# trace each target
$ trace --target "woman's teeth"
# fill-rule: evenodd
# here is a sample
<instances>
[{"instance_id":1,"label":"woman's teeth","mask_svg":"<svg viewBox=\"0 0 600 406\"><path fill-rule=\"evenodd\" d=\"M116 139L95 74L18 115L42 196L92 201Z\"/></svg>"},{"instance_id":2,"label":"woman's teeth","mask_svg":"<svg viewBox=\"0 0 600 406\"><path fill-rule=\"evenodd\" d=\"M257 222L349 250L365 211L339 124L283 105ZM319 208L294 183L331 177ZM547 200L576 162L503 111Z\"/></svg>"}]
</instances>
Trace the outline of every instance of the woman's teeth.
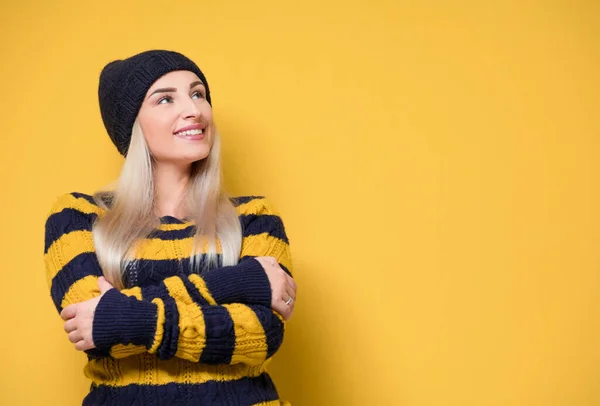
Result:
<instances>
[{"instance_id":1,"label":"woman's teeth","mask_svg":"<svg viewBox=\"0 0 600 406\"><path fill-rule=\"evenodd\" d=\"M195 135L199 135L203 133L203 130L201 129L196 129L194 130L189 130L181 132L176 133L176 135L189 136Z\"/></svg>"}]
</instances>

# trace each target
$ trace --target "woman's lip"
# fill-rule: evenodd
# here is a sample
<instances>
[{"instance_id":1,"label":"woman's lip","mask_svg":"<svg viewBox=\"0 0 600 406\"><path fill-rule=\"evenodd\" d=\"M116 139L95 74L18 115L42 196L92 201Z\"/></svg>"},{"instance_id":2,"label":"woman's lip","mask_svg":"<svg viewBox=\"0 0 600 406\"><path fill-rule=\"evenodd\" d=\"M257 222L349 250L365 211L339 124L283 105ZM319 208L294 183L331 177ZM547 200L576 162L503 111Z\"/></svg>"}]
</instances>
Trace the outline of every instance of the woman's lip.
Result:
<instances>
[{"instance_id":1,"label":"woman's lip","mask_svg":"<svg viewBox=\"0 0 600 406\"><path fill-rule=\"evenodd\" d=\"M189 136L186 136L175 134L176 137L187 140L201 140L205 138L205 134L203 133L201 134Z\"/></svg>"}]
</instances>

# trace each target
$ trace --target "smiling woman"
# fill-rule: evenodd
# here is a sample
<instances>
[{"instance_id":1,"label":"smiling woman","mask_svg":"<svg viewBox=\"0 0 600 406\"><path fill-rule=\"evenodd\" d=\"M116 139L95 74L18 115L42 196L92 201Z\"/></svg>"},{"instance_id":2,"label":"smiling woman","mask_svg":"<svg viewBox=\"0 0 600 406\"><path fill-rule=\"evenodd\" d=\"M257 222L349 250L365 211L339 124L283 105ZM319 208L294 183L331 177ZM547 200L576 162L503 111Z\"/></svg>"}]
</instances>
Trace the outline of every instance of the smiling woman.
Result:
<instances>
[{"instance_id":1,"label":"smiling woman","mask_svg":"<svg viewBox=\"0 0 600 406\"><path fill-rule=\"evenodd\" d=\"M99 94L100 109L107 132L125 160L120 178L110 190L101 190L92 195L76 192L62 194L53 204L46 221L45 258L48 283L54 304L65 322L64 329L76 349L88 353L85 375L93 381L83 405L125 404L214 405L226 404L261 405L284 405L265 367L282 344L285 325L293 313L296 294L288 239L281 218L271 202L262 196L229 196L222 188L219 138L213 118L209 86L204 75L194 62L176 51L152 50L107 64L100 75Z\"/></svg>"}]
</instances>

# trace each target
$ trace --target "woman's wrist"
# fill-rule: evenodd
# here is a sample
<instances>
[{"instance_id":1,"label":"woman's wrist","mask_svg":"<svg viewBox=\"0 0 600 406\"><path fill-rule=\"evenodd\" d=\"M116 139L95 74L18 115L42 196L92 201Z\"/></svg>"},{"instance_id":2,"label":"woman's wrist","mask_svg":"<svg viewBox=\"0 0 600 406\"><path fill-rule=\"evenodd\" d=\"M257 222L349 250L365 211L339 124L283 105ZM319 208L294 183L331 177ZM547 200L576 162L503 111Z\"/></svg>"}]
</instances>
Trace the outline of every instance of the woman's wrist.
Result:
<instances>
[{"instance_id":1,"label":"woman's wrist","mask_svg":"<svg viewBox=\"0 0 600 406\"><path fill-rule=\"evenodd\" d=\"M246 257L237 265L225 267L203 273L203 278L216 303L221 304L234 303L255 304L259 305L270 306L271 302L271 286L267 275L259 261L252 257Z\"/></svg>"},{"instance_id":2,"label":"woman's wrist","mask_svg":"<svg viewBox=\"0 0 600 406\"><path fill-rule=\"evenodd\" d=\"M108 351L114 344L130 344L150 346L156 329L157 307L154 303L127 296L116 289L111 289L103 294L95 310L92 331L92 337L96 348L101 351Z\"/></svg>"}]
</instances>

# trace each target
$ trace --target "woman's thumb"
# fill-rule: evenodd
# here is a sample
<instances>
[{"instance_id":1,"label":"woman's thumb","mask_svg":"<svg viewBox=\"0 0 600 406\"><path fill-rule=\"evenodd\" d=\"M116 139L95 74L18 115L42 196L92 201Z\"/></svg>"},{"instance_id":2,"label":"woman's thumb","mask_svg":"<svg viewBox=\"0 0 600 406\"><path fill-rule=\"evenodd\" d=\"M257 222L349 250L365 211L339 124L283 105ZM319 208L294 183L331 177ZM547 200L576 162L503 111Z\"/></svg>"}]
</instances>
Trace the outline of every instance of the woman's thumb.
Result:
<instances>
[{"instance_id":1,"label":"woman's thumb","mask_svg":"<svg viewBox=\"0 0 600 406\"><path fill-rule=\"evenodd\" d=\"M101 292L102 293L104 293L114 287L102 276L98 278L98 285Z\"/></svg>"}]
</instances>

